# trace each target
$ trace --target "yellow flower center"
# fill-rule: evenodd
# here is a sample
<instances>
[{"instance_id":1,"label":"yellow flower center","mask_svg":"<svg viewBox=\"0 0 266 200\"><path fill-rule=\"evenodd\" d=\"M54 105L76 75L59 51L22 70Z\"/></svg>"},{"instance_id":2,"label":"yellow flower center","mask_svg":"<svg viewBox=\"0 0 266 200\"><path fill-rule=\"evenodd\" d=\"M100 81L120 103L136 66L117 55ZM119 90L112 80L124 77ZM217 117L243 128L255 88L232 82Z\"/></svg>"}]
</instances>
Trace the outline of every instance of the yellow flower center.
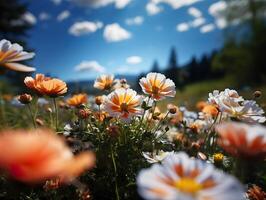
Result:
<instances>
[{"instance_id":1,"label":"yellow flower center","mask_svg":"<svg viewBox=\"0 0 266 200\"><path fill-rule=\"evenodd\" d=\"M224 155L221 153L215 153L213 157L215 163L221 163L223 161Z\"/></svg>"},{"instance_id":2,"label":"yellow flower center","mask_svg":"<svg viewBox=\"0 0 266 200\"><path fill-rule=\"evenodd\" d=\"M193 195L198 192L198 191L202 189L202 185L197 182L196 180L189 178L182 178L175 183L175 187L182 192L187 193L193 194Z\"/></svg>"},{"instance_id":3,"label":"yellow flower center","mask_svg":"<svg viewBox=\"0 0 266 200\"><path fill-rule=\"evenodd\" d=\"M159 87L155 86L152 86L152 92L155 96L156 95L159 93Z\"/></svg>"},{"instance_id":4,"label":"yellow flower center","mask_svg":"<svg viewBox=\"0 0 266 200\"><path fill-rule=\"evenodd\" d=\"M128 107L127 103L122 103L120 106L121 111L124 112L128 112Z\"/></svg>"}]
</instances>

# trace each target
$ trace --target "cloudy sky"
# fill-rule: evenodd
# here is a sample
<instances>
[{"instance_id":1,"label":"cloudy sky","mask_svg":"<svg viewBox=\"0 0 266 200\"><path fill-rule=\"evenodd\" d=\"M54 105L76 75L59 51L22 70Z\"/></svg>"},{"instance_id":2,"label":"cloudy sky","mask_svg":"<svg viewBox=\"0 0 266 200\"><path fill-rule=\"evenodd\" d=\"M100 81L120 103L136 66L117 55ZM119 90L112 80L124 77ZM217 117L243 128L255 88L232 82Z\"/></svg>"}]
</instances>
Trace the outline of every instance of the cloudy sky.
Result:
<instances>
[{"instance_id":1,"label":"cloudy sky","mask_svg":"<svg viewBox=\"0 0 266 200\"><path fill-rule=\"evenodd\" d=\"M184 64L189 61L193 55L199 57L204 53L209 53L214 49L221 47L223 40L223 33L227 25L220 13L227 6L223 1L215 0L44 0L40 1L32 0L23 0L23 2L29 2L29 12L24 16L26 20L34 26L29 33L29 45L36 50L36 56L33 63L40 73L48 73L66 80L89 79L93 78L101 73L130 74L137 74L143 71L148 71L156 58L162 68L166 65L171 47L175 47L178 53L178 57L180 65Z\"/></svg>"}]
</instances>

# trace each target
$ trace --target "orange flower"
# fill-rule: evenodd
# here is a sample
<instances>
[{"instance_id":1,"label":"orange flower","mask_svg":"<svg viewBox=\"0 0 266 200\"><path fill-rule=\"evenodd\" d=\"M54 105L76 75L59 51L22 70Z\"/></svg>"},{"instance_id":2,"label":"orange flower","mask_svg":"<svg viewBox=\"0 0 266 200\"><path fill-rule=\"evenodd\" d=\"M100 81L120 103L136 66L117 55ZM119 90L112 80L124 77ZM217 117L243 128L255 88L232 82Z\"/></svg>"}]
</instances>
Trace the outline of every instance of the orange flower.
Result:
<instances>
[{"instance_id":1,"label":"orange flower","mask_svg":"<svg viewBox=\"0 0 266 200\"><path fill-rule=\"evenodd\" d=\"M208 103L204 101L200 101L198 102L197 102L196 107L199 111L203 111L202 110L206 105L208 105Z\"/></svg>"},{"instance_id":2,"label":"orange flower","mask_svg":"<svg viewBox=\"0 0 266 200\"><path fill-rule=\"evenodd\" d=\"M94 87L101 90L110 90L113 86L115 84L114 81L114 76L112 75L102 75L100 76L95 80Z\"/></svg>"},{"instance_id":3,"label":"orange flower","mask_svg":"<svg viewBox=\"0 0 266 200\"><path fill-rule=\"evenodd\" d=\"M18 130L8 130L0 133L0 168L5 170L14 178L20 181L28 183L35 183L58 177L63 182L67 182L71 181L85 170L93 167L95 163L95 156L90 152L84 152L74 157L71 151L60 137L55 135L55 133L50 130L40 129L30 131Z\"/></svg>"},{"instance_id":4,"label":"orange flower","mask_svg":"<svg viewBox=\"0 0 266 200\"><path fill-rule=\"evenodd\" d=\"M256 158L254 157L265 158L266 156L266 128L260 125L249 125L242 123L236 123L230 122L232 123L227 123L216 126L216 129L220 137L218 141L219 145L226 151L232 155L237 157L246 158Z\"/></svg>"},{"instance_id":5,"label":"orange flower","mask_svg":"<svg viewBox=\"0 0 266 200\"><path fill-rule=\"evenodd\" d=\"M36 89L37 87L38 93L39 91L42 95L46 95L52 97L56 97L65 94L67 91L67 87L66 83L59 79L53 78L54 79L45 80L38 83Z\"/></svg>"},{"instance_id":6,"label":"orange flower","mask_svg":"<svg viewBox=\"0 0 266 200\"><path fill-rule=\"evenodd\" d=\"M174 82L171 80L166 78L163 74L159 73L149 73L147 76L140 79L140 86L141 86L144 93L150 95L153 99L158 100L162 99L166 97L174 97L176 93L175 86Z\"/></svg>"},{"instance_id":7,"label":"orange flower","mask_svg":"<svg viewBox=\"0 0 266 200\"><path fill-rule=\"evenodd\" d=\"M219 112L216 106L214 105L205 105L203 109L202 110L203 113L213 117L217 116Z\"/></svg>"},{"instance_id":8,"label":"orange flower","mask_svg":"<svg viewBox=\"0 0 266 200\"><path fill-rule=\"evenodd\" d=\"M29 76L24 79L25 86L26 85L29 89L33 90L38 93L37 85L41 83L43 81L52 79L49 77L45 77L45 75L41 74L36 74L35 79L31 77L29 77Z\"/></svg>"},{"instance_id":9,"label":"orange flower","mask_svg":"<svg viewBox=\"0 0 266 200\"><path fill-rule=\"evenodd\" d=\"M106 97L104 104L105 109L110 115L114 117L118 117L124 120L124 121L128 121L135 115L140 115L141 113L140 105L142 100L140 96L135 91L131 89L126 89L120 88L122 89L117 89Z\"/></svg>"},{"instance_id":10,"label":"orange flower","mask_svg":"<svg viewBox=\"0 0 266 200\"><path fill-rule=\"evenodd\" d=\"M76 107L81 105L82 104L86 104L88 100L87 95L85 94L76 94L78 95L73 95L72 97L67 100L67 104L71 106L75 106Z\"/></svg>"},{"instance_id":11,"label":"orange flower","mask_svg":"<svg viewBox=\"0 0 266 200\"><path fill-rule=\"evenodd\" d=\"M25 72L31 72L35 71L35 68L30 67L16 62L26 60L33 58L35 55L34 53L29 53L25 51L23 51L23 47L16 43L12 44L11 43L10 41L3 39L4 40L0 40L0 66L11 70Z\"/></svg>"}]
</instances>

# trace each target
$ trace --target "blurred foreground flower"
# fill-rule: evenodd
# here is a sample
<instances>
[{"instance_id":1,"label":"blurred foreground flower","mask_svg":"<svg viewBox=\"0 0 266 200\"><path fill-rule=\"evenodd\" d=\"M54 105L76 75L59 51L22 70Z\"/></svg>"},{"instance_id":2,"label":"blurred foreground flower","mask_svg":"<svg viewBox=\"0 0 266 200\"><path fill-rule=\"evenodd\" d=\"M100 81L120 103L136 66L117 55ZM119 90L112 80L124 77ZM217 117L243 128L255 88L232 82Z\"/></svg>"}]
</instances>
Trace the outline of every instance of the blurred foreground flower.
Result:
<instances>
[{"instance_id":1,"label":"blurred foreground flower","mask_svg":"<svg viewBox=\"0 0 266 200\"><path fill-rule=\"evenodd\" d=\"M175 86L174 82L171 80L166 78L163 74L159 73L148 73L147 76L140 79L140 85L144 93L150 95L153 99L158 100L160 100L166 97L174 97L176 93Z\"/></svg>"},{"instance_id":2,"label":"blurred foreground flower","mask_svg":"<svg viewBox=\"0 0 266 200\"><path fill-rule=\"evenodd\" d=\"M16 43L12 44L11 43L10 41L3 39L4 40L0 40L0 67L4 67L11 70L25 72L31 72L35 71L35 68L29 67L25 65L16 62L26 60L33 58L35 54L33 53L29 53L25 51L23 51L23 47Z\"/></svg>"},{"instance_id":3,"label":"blurred foreground flower","mask_svg":"<svg viewBox=\"0 0 266 200\"><path fill-rule=\"evenodd\" d=\"M113 86L115 84L114 80L114 76L112 75L102 75L100 76L95 80L94 87L95 88L102 90L110 90Z\"/></svg>"},{"instance_id":4,"label":"blurred foreground flower","mask_svg":"<svg viewBox=\"0 0 266 200\"><path fill-rule=\"evenodd\" d=\"M131 89L124 89L120 88L122 89L117 89L110 94L105 98L104 107L104 108L110 115L114 117L118 117L125 121L129 121L132 117L133 116L142 114L141 113L141 109L140 107L142 99L138 94L137 96L137 92Z\"/></svg>"},{"instance_id":5,"label":"blurred foreground flower","mask_svg":"<svg viewBox=\"0 0 266 200\"><path fill-rule=\"evenodd\" d=\"M137 177L137 183L140 195L146 199L156 200L154 199L167 200L201 200L205 199L220 200L242 200L244 196L243 188L239 182L234 177L227 175L216 169L212 165L197 159L192 159L187 156L187 154L181 152L176 154L170 155L162 161L162 165L158 164L154 164L151 168L142 170Z\"/></svg>"},{"instance_id":6,"label":"blurred foreground flower","mask_svg":"<svg viewBox=\"0 0 266 200\"><path fill-rule=\"evenodd\" d=\"M226 151L232 155L237 157L246 158L266 158L266 128L260 125L249 125L242 123L234 123L230 122L232 123L227 123L215 126L220 137L218 142L221 147Z\"/></svg>"},{"instance_id":7,"label":"blurred foreground flower","mask_svg":"<svg viewBox=\"0 0 266 200\"><path fill-rule=\"evenodd\" d=\"M76 94L78 95L73 95L71 98L67 99L67 104L71 106L77 107L83 104L86 104L88 100L88 98L86 94Z\"/></svg>"},{"instance_id":8,"label":"blurred foreground flower","mask_svg":"<svg viewBox=\"0 0 266 200\"><path fill-rule=\"evenodd\" d=\"M14 178L20 181L30 183L40 182L52 178L59 178L63 182L70 182L84 171L93 167L95 163L95 158L93 153L89 152L84 152L74 157L71 151L60 137L55 135L55 133L47 129L37 129L32 131L16 130L7 130L0 133L0 168L5 170Z\"/></svg>"}]
</instances>

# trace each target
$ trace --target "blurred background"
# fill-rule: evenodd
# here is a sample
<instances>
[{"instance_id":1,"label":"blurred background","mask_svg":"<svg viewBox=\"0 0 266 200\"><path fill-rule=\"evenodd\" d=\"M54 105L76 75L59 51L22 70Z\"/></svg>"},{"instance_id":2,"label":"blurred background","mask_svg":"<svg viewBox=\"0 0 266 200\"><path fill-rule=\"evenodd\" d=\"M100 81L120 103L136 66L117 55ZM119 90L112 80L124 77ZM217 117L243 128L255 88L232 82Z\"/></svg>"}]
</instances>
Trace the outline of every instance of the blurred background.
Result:
<instances>
[{"instance_id":1,"label":"blurred background","mask_svg":"<svg viewBox=\"0 0 266 200\"><path fill-rule=\"evenodd\" d=\"M138 89L138 79L150 71L162 73L176 82L178 92L175 101L184 102L191 102L201 99L214 89L223 89L227 87L239 89L244 93L258 89L266 92L266 0L260 0L38 0L0 0L0 39L4 38L22 45L28 50L36 53L36 57L27 64L37 68L37 73L42 73L60 78L67 82L71 93L85 91L91 93L97 92L92 87L94 79L102 73L115 74L117 78L126 78L134 89ZM8 71L5 76L1 76L1 81L18 91L25 90L23 86L23 79L27 74L20 74Z\"/></svg>"}]
</instances>

